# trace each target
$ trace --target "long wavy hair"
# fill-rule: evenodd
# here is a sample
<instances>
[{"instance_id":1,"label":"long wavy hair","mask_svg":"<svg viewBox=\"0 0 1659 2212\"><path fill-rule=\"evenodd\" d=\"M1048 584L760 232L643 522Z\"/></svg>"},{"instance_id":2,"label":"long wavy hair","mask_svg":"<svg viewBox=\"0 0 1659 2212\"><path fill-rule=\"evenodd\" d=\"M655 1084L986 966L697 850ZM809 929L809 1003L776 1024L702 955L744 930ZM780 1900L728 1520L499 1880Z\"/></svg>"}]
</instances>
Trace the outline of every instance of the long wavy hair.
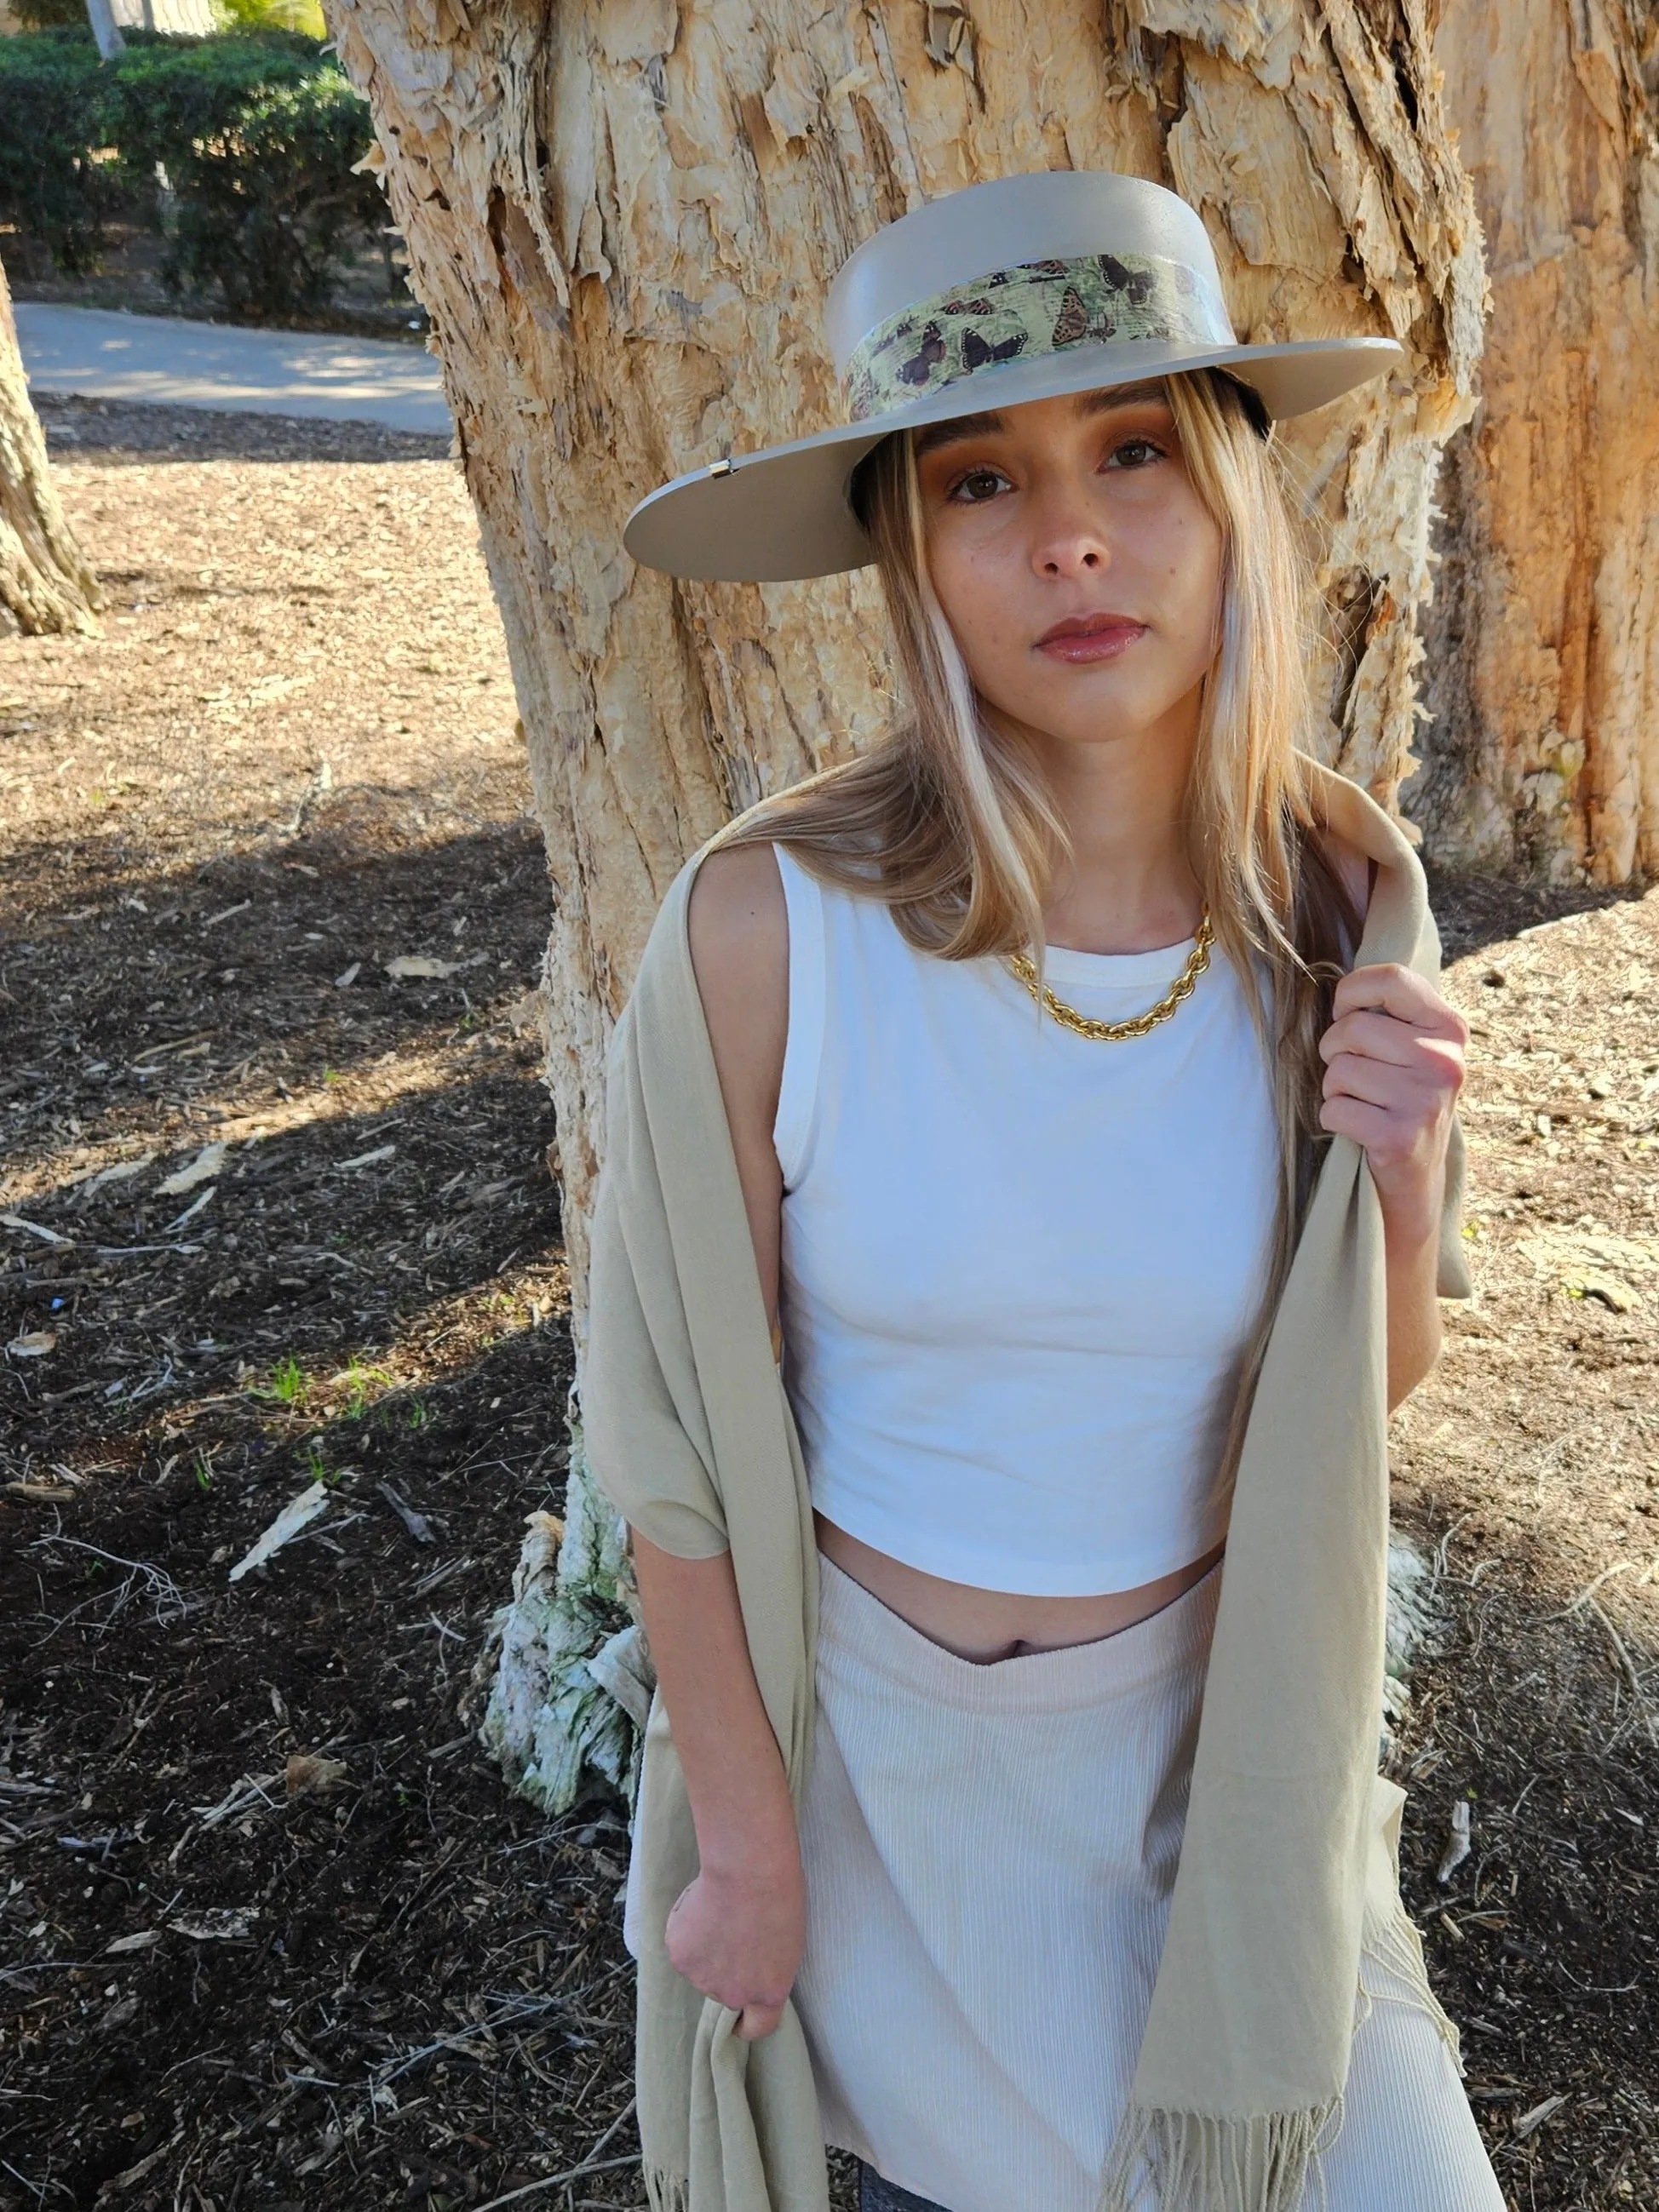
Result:
<instances>
[{"instance_id":1,"label":"long wavy hair","mask_svg":"<svg viewBox=\"0 0 1659 2212\"><path fill-rule=\"evenodd\" d=\"M1253 1380L1323 1146L1318 1121L1322 1072L1316 1042L1331 1019L1331 993L1357 950L1360 917L1322 844L1302 757L1313 722L1309 672L1317 635L1310 568L1292 518L1296 495L1281 450L1254 396L1224 372L1198 370L1162 379L1189 478L1223 538L1218 649L1204 681L1199 729L1183 810L1188 860L1208 904L1218 951L1236 967L1273 1068L1284 1164L1274 1260L1245 1372L1226 1463L1230 1473ZM881 741L854 761L810 778L739 817L720 842L780 842L823 881L886 902L901 933L918 950L950 960L1025 953L1041 963L1047 897L1071 857L1068 836L1036 757L987 719L931 581L912 437L897 433L872 450L854 477L853 501L874 546L907 706Z\"/></svg>"}]
</instances>

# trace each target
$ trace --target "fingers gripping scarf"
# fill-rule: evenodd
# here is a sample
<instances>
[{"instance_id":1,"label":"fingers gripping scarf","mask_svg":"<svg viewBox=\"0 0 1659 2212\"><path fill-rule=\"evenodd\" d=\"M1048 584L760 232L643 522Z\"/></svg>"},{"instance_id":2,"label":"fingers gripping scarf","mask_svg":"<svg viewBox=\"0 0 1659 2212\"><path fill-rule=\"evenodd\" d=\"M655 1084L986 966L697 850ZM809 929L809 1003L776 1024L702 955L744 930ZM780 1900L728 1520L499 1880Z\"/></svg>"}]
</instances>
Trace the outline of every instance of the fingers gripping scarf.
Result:
<instances>
[{"instance_id":1,"label":"fingers gripping scarf","mask_svg":"<svg viewBox=\"0 0 1659 2212\"><path fill-rule=\"evenodd\" d=\"M1101 2212L1129 2212L1150 2183L1159 2212L1298 2212L1317 2147L1340 2112L1355 2012L1370 1806L1381 1715L1387 1526L1384 1264L1380 1208L1360 1147L1340 1137L1330 1142L1276 1315L1240 1459L1180 1869L1132 2095L1103 2176ZM684 1557L731 1553L755 1674L799 1803L811 1752L817 1582L807 1477L771 1346L721 1096L690 955L685 917L699 854L670 889L612 1046L606 1159L595 1221L584 1405L592 1468L617 1510L653 1543ZM669 1966L662 1935L670 1906L696 1869L696 1838L660 1698L649 1722L635 1845L643 1857L636 2075L647 2181L656 2212L827 2212L826 2173L810 2057L793 2007L772 2038L740 2042L732 2013L701 1996ZM1356 963L1398 963L1433 976L1440 954L1421 870L1401 831L1357 786L1309 762L1315 801L1340 836L1380 864ZM1440 1245L1441 1295L1469 1294L1459 1231L1463 1147L1455 1130Z\"/></svg>"}]
</instances>

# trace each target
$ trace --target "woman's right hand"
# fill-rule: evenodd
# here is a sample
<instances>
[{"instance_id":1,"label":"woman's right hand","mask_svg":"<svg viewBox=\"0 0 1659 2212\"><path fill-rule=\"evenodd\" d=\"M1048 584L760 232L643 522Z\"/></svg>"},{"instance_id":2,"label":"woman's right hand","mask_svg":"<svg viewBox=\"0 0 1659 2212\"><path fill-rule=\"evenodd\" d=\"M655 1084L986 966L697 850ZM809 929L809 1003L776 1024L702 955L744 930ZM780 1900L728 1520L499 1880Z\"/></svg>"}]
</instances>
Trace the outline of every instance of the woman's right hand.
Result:
<instances>
[{"instance_id":1,"label":"woman's right hand","mask_svg":"<svg viewBox=\"0 0 1659 2212\"><path fill-rule=\"evenodd\" d=\"M633 1530L634 1562L644 1623L690 1802L701 1872L676 1900L667 1919L665 1942L671 1963L696 1990L738 2014L738 2034L747 2041L768 2035L777 2027L801 1960L805 1942L805 1887L794 1809L781 1754L752 1669L731 1553L681 1559Z\"/></svg>"},{"instance_id":2,"label":"woman's right hand","mask_svg":"<svg viewBox=\"0 0 1659 2212\"><path fill-rule=\"evenodd\" d=\"M792 1835L787 1843L767 1853L745 1853L729 1865L705 1868L678 1899L666 1921L666 1946L671 1964L700 1991L739 2014L735 2033L746 2041L769 2036L778 2025L800 1964L805 1940L805 1887L798 1846Z\"/></svg>"}]
</instances>

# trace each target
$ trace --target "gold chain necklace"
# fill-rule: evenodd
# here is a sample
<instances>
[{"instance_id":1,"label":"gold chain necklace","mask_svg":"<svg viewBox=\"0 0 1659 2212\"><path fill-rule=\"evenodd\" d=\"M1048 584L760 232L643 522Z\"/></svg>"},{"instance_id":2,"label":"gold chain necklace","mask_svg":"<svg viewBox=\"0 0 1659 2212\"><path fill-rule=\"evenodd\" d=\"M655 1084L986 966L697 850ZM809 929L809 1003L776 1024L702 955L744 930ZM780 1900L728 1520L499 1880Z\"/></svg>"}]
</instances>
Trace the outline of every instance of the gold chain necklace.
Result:
<instances>
[{"instance_id":1,"label":"gold chain necklace","mask_svg":"<svg viewBox=\"0 0 1659 2212\"><path fill-rule=\"evenodd\" d=\"M1143 1036L1168 1019L1193 993L1199 976L1206 969L1215 936L1206 904L1200 915L1193 951L1166 994L1145 1013L1122 1021L1107 1022L1085 1017L1039 982L1034 964L1025 955L1011 955L1007 963L1013 975L1023 984L1036 1002L1061 1026L1077 1036L1095 1041L1121 1042Z\"/></svg>"}]
</instances>

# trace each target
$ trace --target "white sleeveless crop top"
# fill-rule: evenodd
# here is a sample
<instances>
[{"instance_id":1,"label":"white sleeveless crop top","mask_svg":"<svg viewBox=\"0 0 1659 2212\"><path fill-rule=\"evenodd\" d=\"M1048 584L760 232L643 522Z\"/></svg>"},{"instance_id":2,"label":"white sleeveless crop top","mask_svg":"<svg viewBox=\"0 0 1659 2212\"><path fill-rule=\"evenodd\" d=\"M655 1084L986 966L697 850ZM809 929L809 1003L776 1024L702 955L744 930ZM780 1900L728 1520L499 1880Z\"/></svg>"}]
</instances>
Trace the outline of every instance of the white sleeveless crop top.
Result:
<instances>
[{"instance_id":1,"label":"white sleeveless crop top","mask_svg":"<svg viewBox=\"0 0 1659 2212\"><path fill-rule=\"evenodd\" d=\"M1034 1595L1094 1595L1135 1588L1191 1564L1221 1540L1227 1517L1214 1482L1235 1386L1270 1261L1279 1149L1267 1060L1231 963L1218 955L1174 1017L1144 1037L1118 1044L1078 1038L1045 1016L999 960L945 961L908 946L884 903L823 886L777 845L789 919L788 1035L774 1137L783 1175L781 1292L785 1381L801 1435L813 1506L851 1534L921 1571L982 1589ZM1149 953L1106 957L1049 947L1047 979L1079 1011L1110 1020L1140 1012L1163 995L1192 951L1192 940Z\"/></svg>"}]
</instances>

